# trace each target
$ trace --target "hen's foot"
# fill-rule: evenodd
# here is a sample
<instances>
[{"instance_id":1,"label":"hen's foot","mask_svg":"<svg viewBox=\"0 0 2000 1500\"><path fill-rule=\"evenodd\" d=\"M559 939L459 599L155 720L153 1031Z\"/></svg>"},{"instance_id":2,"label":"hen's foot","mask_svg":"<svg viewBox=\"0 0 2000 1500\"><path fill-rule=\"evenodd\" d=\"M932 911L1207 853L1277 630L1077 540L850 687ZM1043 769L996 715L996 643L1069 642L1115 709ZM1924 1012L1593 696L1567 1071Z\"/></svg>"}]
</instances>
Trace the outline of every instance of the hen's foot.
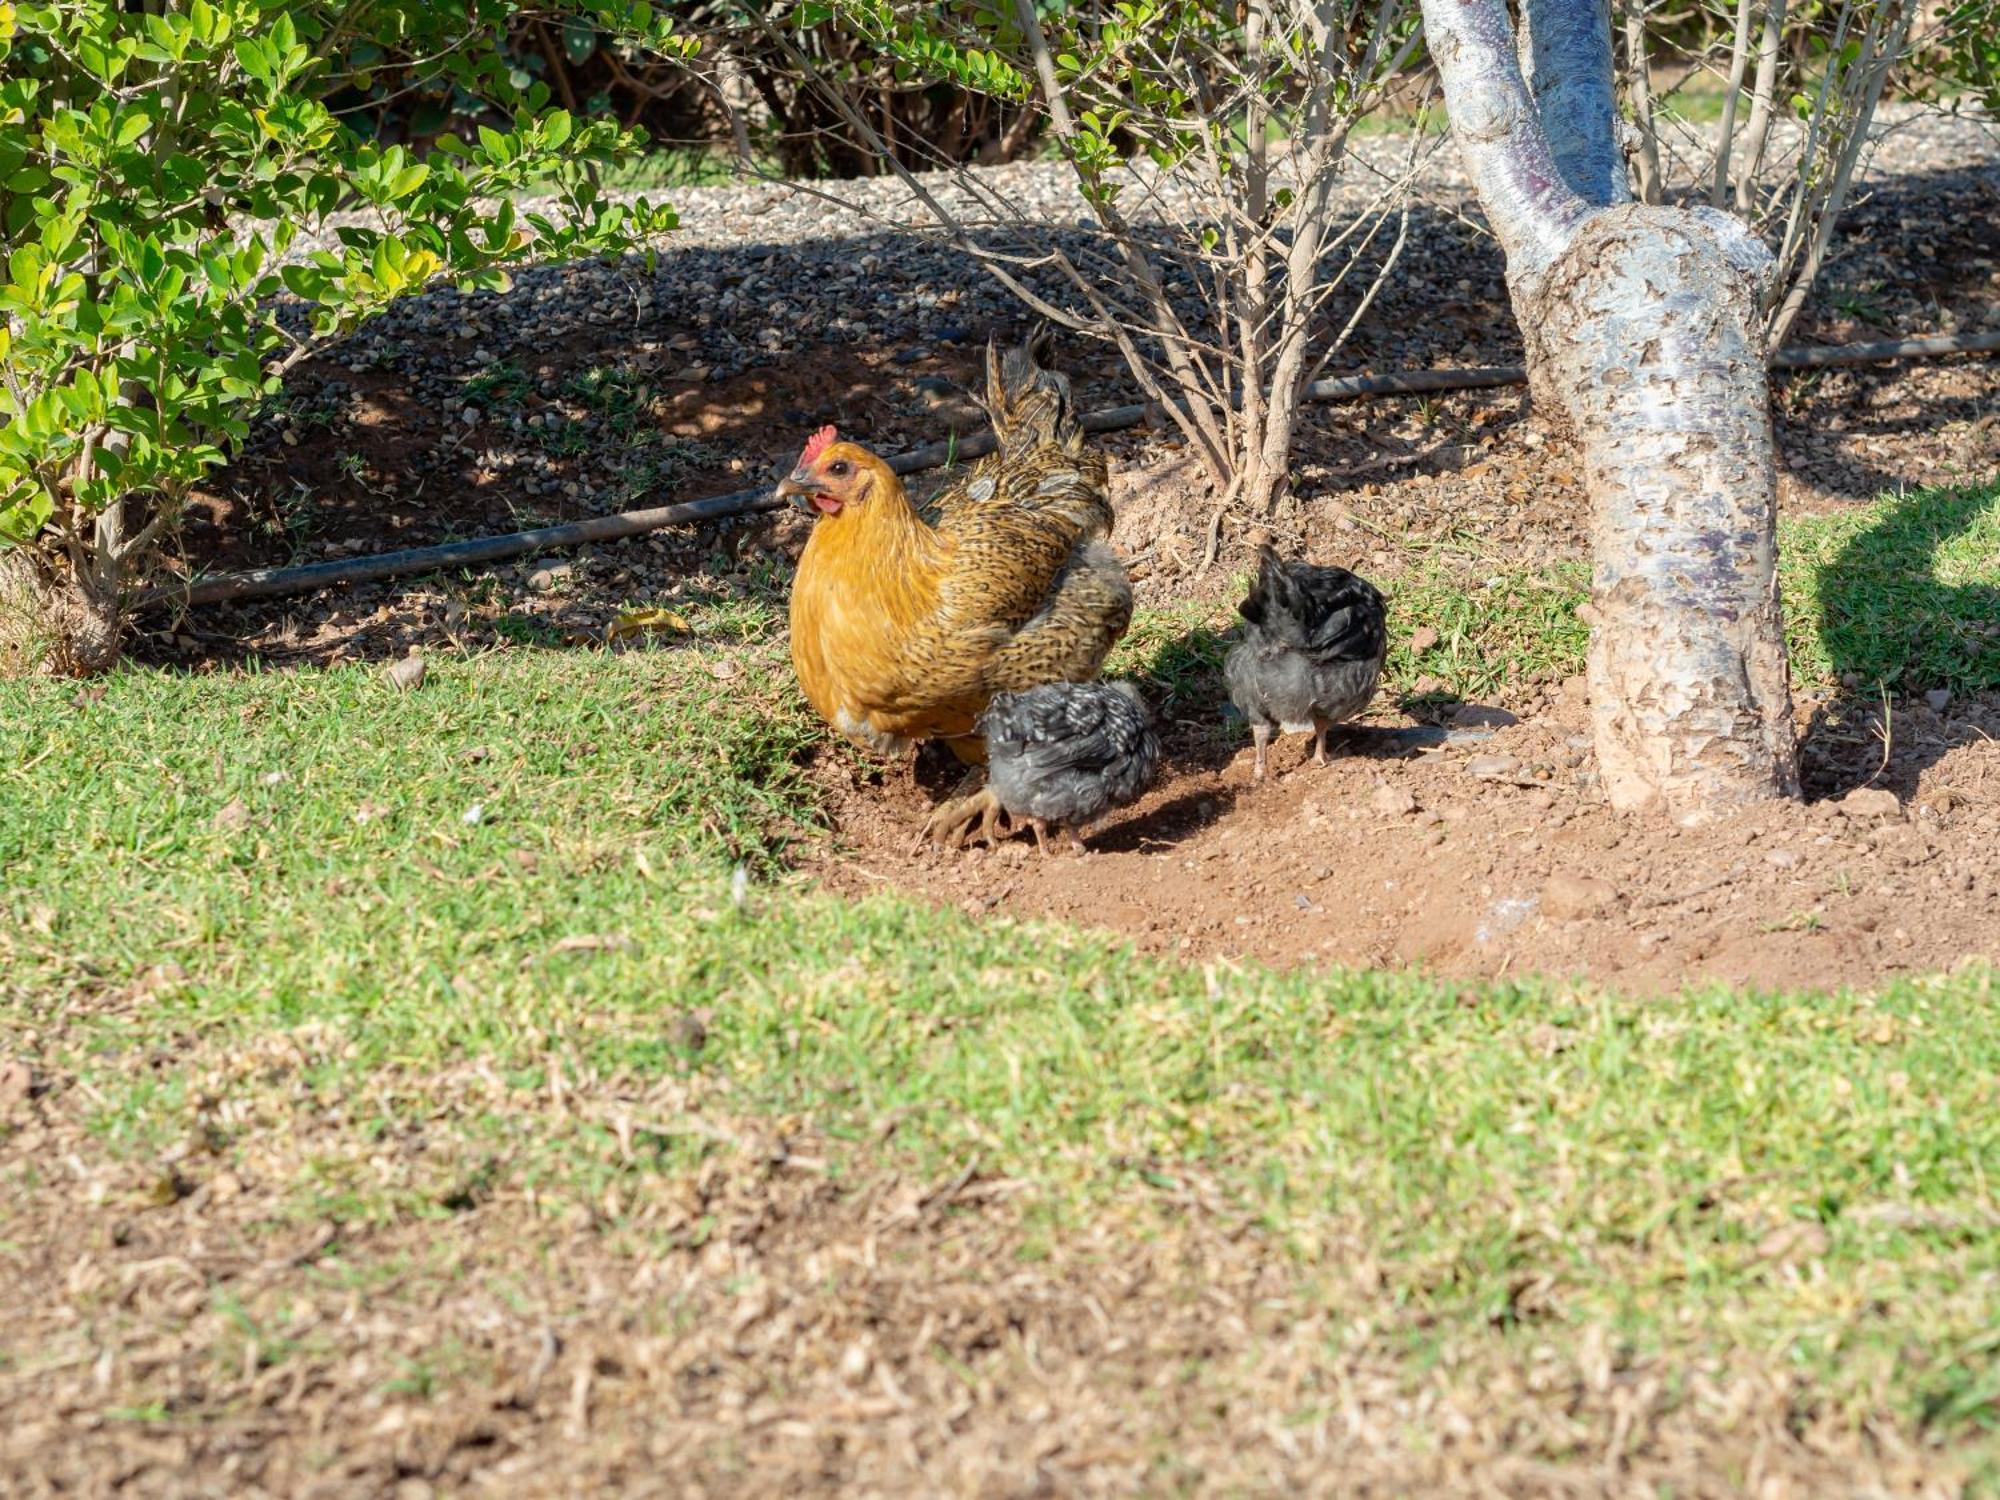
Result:
<instances>
[{"instance_id":1,"label":"hen's foot","mask_svg":"<svg viewBox=\"0 0 2000 1500\"><path fill-rule=\"evenodd\" d=\"M991 848L998 838L1012 831L1005 826L1005 814L997 796L989 786L965 796L952 798L934 810L923 827L919 840L961 849L973 832Z\"/></svg>"}]
</instances>

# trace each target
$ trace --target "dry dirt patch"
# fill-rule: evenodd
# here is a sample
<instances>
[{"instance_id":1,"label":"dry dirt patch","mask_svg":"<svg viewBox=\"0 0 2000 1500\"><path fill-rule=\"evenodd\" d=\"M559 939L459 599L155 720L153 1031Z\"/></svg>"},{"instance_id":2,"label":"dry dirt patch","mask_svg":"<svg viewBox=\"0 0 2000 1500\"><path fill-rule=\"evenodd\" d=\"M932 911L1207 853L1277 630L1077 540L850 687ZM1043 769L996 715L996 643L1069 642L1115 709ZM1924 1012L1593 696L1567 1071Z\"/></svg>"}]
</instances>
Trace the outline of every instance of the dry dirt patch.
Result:
<instances>
[{"instance_id":1,"label":"dry dirt patch","mask_svg":"<svg viewBox=\"0 0 2000 1500\"><path fill-rule=\"evenodd\" d=\"M220 1173L166 1207L142 1205L152 1186L113 1164L76 1159L93 1192L60 1182L14 1206L44 1215L39 1244L10 1250L1 1300L12 1358L0 1382L10 1494L174 1497L605 1493L696 1496L1221 1493L1567 1495L1951 1495L1953 1466L1888 1431L1820 1421L1792 1376L1747 1357L1674 1372L1588 1336L1574 1357L1526 1340L1446 1343L1426 1368L1408 1362L1361 1235L1303 1266L1194 1178L1163 1211L1128 1207L1090 1228L1053 1236L1034 1222L1028 1185L964 1170L929 1183L888 1174L842 1188L826 1177L824 1142L744 1126L735 1148L694 1175L658 1182L615 1228L591 1215L554 1222L516 1193L429 1223L273 1226L274 1193ZM68 1136L58 1108L43 1139Z\"/></svg>"},{"instance_id":2,"label":"dry dirt patch","mask_svg":"<svg viewBox=\"0 0 2000 1500\"><path fill-rule=\"evenodd\" d=\"M1385 706L1348 733L1330 767L1312 767L1300 740L1274 756L1272 779L1253 783L1248 753L1199 723L1176 734L1167 773L1141 803L1098 827L1084 856L1038 856L1027 839L987 851L908 858L908 833L926 799L894 777L877 787L834 774L843 851L826 859L825 878L855 892L888 884L973 910L1004 910L1117 930L1147 950L1188 958L1422 968L1450 975L1579 974L1645 993L1708 980L1767 988L1873 986L1901 974L1950 969L1972 957L2000 958L2000 704L1990 700L1896 710L1888 767L1862 713L1822 714L1808 725L1807 764L1815 799L1696 831L1614 813L1595 791L1586 714L1575 682L1502 708L1463 705L1450 726L1418 723Z\"/></svg>"}]
</instances>

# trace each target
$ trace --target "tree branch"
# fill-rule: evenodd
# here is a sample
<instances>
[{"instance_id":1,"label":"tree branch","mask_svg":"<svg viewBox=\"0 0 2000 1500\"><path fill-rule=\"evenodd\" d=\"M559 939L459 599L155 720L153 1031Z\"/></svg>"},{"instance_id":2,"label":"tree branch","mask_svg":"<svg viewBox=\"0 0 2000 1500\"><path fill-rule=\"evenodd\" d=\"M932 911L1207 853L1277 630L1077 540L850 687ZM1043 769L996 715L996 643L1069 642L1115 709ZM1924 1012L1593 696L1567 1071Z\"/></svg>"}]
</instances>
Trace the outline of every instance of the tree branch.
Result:
<instances>
[{"instance_id":1,"label":"tree branch","mask_svg":"<svg viewBox=\"0 0 2000 1500\"><path fill-rule=\"evenodd\" d=\"M1591 205L1602 207L1631 201L1628 174L1618 140L1609 0L1523 0L1520 56L1554 160L1570 188Z\"/></svg>"},{"instance_id":2,"label":"tree branch","mask_svg":"<svg viewBox=\"0 0 2000 1500\"><path fill-rule=\"evenodd\" d=\"M1533 99L1516 58L1504 0L1422 0L1429 47L1443 80L1452 132L1514 276L1537 276L1554 262L1592 211L1590 203L1570 188L1556 164Z\"/></svg>"},{"instance_id":3,"label":"tree branch","mask_svg":"<svg viewBox=\"0 0 2000 1500\"><path fill-rule=\"evenodd\" d=\"M1761 170L1774 112L1776 81L1780 56L1780 45L1787 12L1787 0L1767 0L1750 116L1746 129L1743 169L1738 175L1735 201L1739 213L1748 214L1755 206L1757 178Z\"/></svg>"}]
</instances>

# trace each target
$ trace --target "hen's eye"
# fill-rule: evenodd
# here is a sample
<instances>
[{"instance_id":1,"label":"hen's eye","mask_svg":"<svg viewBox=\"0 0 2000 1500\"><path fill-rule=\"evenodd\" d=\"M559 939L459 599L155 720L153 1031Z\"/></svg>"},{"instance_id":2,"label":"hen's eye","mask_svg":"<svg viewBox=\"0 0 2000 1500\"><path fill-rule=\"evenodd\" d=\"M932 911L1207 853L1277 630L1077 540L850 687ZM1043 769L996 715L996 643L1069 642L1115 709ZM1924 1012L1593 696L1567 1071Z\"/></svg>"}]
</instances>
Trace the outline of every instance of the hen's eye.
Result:
<instances>
[{"instance_id":1,"label":"hen's eye","mask_svg":"<svg viewBox=\"0 0 2000 1500\"><path fill-rule=\"evenodd\" d=\"M829 472L834 475L846 475L849 471L849 463L844 460L838 460L829 466Z\"/></svg>"}]
</instances>

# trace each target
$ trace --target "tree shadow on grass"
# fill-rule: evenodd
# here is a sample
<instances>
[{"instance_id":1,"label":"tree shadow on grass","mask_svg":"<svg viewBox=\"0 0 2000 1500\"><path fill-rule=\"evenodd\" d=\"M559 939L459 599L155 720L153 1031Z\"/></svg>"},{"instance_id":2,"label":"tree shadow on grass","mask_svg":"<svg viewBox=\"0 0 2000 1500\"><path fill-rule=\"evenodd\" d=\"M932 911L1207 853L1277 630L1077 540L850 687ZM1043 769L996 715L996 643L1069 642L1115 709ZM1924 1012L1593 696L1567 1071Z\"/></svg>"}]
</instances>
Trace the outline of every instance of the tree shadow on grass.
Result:
<instances>
[{"instance_id":1,"label":"tree shadow on grass","mask_svg":"<svg viewBox=\"0 0 2000 1500\"><path fill-rule=\"evenodd\" d=\"M1818 641L1794 649L1842 685L1841 693L1818 709L1807 732L1803 763L1808 796L1836 796L1865 783L1883 784L1906 800L1915 794L1920 775L1972 731L1954 733L1948 720L1924 707L1897 712L1895 698L1917 705L1924 694L1943 689L1959 699L2000 690L2000 485L1915 492L1885 503L1846 536L1809 589L1805 608L1816 616Z\"/></svg>"}]
</instances>

